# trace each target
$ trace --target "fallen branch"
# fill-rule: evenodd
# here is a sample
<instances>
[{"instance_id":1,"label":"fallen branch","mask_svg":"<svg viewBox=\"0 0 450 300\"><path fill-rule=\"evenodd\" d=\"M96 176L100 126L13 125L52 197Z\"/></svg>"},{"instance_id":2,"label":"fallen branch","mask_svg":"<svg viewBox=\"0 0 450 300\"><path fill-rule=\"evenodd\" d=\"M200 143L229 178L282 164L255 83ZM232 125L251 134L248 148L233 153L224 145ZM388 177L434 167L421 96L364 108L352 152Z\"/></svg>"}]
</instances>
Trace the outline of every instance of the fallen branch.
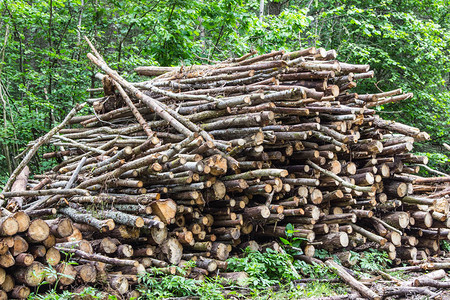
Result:
<instances>
[{"instance_id":1,"label":"fallen branch","mask_svg":"<svg viewBox=\"0 0 450 300\"><path fill-rule=\"evenodd\" d=\"M428 288L420 287L397 287L393 288L389 288L384 291L383 296L384 297L397 296L401 296L422 295L426 295L432 297L438 296L437 295L437 294L433 292Z\"/></svg>"},{"instance_id":2,"label":"fallen branch","mask_svg":"<svg viewBox=\"0 0 450 300\"><path fill-rule=\"evenodd\" d=\"M320 167L316 164L313 162L307 159L307 163L315 169L318 170L328 176L331 177L337 181L342 185L357 191L366 192L372 192L374 188L370 187L363 187L352 184L348 182L347 182L338 176L331 172Z\"/></svg>"},{"instance_id":3,"label":"fallen branch","mask_svg":"<svg viewBox=\"0 0 450 300\"><path fill-rule=\"evenodd\" d=\"M72 253L76 256L89 260L102 262L110 264L117 266L131 266L136 267L139 265L138 261L132 260L122 259L118 259L105 256L97 254L90 254L80 250L61 247L56 246L57 249L64 252Z\"/></svg>"},{"instance_id":4,"label":"fallen branch","mask_svg":"<svg viewBox=\"0 0 450 300\"><path fill-rule=\"evenodd\" d=\"M330 259L325 262L326 265L330 267L333 272L337 275L345 282L355 289L363 296L369 298L367 299L381 300L381 297L373 291L360 282L351 275L341 266L334 261Z\"/></svg>"},{"instance_id":5,"label":"fallen branch","mask_svg":"<svg viewBox=\"0 0 450 300\"><path fill-rule=\"evenodd\" d=\"M33 197L37 196L54 195L66 195L70 196L75 195L83 195L88 196L89 192L83 189L49 189L45 190L35 190L37 191L31 190L24 191L10 192L6 192L1 194L4 198L13 197Z\"/></svg>"}]
</instances>

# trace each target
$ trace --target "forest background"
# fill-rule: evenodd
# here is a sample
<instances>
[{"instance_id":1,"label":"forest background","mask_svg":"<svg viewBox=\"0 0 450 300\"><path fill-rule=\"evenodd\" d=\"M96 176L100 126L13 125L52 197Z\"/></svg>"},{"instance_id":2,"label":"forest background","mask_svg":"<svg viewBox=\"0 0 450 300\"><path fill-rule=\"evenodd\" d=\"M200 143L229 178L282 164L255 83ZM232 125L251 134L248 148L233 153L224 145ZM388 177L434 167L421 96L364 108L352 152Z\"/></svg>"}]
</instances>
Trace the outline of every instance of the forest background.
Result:
<instances>
[{"instance_id":1,"label":"forest background","mask_svg":"<svg viewBox=\"0 0 450 300\"><path fill-rule=\"evenodd\" d=\"M83 34L93 40L109 65L128 78L136 77L132 70L137 66L150 65L172 66L197 64L223 60L232 56L240 56L254 49L261 53L282 49L290 51L312 46L338 50L338 60L354 63L370 64L376 76L357 87L359 92L375 92L386 91L400 87L406 92L414 92L414 98L400 103L377 107L383 118L395 120L418 127L432 136L430 142L416 144L414 151L430 156L430 165L448 173L450 169L450 152L443 147L444 143L450 144L450 0L417 0L295 1L185 0L74 0L70 1L56 0L3 0L0 4L0 87L1 112L0 120L4 126L0 127L0 185L19 161L13 158L24 149L28 142L37 139L62 119L74 105L89 97L87 89L100 86L94 77L97 71L85 58L89 47L82 41ZM39 155L33 160L33 168L46 169L53 161L40 160Z\"/></svg>"}]
</instances>

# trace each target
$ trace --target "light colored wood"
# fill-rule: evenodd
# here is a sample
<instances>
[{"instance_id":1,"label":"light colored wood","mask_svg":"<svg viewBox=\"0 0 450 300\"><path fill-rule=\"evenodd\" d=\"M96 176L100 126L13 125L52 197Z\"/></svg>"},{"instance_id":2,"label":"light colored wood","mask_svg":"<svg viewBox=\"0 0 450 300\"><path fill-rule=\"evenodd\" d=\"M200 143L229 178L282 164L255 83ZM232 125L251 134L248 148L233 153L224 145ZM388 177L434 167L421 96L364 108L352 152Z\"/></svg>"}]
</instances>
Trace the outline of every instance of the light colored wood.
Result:
<instances>
[{"instance_id":1,"label":"light colored wood","mask_svg":"<svg viewBox=\"0 0 450 300\"><path fill-rule=\"evenodd\" d=\"M328 260L324 263L330 267L333 272L337 275L345 282L358 291L363 296L373 300L381 300L381 297L373 291L360 282L352 276L341 266L332 260Z\"/></svg>"}]
</instances>

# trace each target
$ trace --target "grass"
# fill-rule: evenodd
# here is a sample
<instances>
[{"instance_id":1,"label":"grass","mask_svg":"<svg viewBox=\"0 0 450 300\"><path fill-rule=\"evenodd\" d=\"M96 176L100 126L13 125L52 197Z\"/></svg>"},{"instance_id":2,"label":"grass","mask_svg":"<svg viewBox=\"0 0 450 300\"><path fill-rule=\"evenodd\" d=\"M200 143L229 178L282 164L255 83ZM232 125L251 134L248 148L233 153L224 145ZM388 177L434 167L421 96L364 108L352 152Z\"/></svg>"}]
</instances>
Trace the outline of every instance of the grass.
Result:
<instances>
[{"instance_id":1,"label":"grass","mask_svg":"<svg viewBox=\"0 0 450 300\"><path fill-rule=\"evenodd\" d=\"M413 273L407 273L403 271L396 271L392 272L389 272L388 274L400 280L404 280L405 281L415 276Z\"/></svg>"},{"instance_id":2,"label":"grass","mask_svg":"<svg viewBox=\"0 0 450 300\"><path fill-rule=\"evenodd\" d=\"M320 297L324 297L338 295L343 295L347 294L347 289L344 285L340 284L335 284L327 282L322 282L317 281L299 285L289 285L283 286L278 290L256 290L252 291L250 299L263 299L261 300L272 299L278 300L287 299L296 299L303 298Z\"/></svg>"}]
</instances>

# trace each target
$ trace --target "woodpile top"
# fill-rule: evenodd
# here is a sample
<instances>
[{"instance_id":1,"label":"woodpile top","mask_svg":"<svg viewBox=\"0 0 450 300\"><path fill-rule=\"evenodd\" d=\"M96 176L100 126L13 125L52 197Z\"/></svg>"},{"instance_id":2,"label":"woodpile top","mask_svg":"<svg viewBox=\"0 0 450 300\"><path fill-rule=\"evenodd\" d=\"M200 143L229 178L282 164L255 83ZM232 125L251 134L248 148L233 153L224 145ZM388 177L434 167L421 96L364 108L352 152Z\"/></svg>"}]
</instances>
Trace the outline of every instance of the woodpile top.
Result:
<instances>
[{"instance_id":1,"label":"woodpile top","mask_svg":"<svg viewBox=\"0 0 450 300\"><path fill-rule=\"evenodd\" d=\"M104 87L90 91L103 93L102 97L87 99L93 110L90 115L77 115L84 105L76 106L62 123L43 137L30 144L22 162L13 173L2 194L3 215L0 225L3 247L0 264L15 281L7 288L1 286L5 295L24 295L45 278L39 275L45 263L55 266L59 272L74 275L58 282L61 287L95 284L101 274L116 293L127 294L130 285L137 284L137 274L156 266L162 273L175 274L176 266L192 259L197 262L187 275L198 279L208 275L234 276L226 272L226 259L248 246L253 249L276 248L280 237L287 238L286 227L294 226L294 236L304 238L299 259L310 261L316 249L326 249L338 255L343 264L352 264L349 251L376 248L386 251L394 262L423 260L440 251L439 241L450 236L449 202L450 176L425 178L417 175L419 168L427 163L427 158L411 154L414 142L429 139L429 135L416 128L380 118L373 107L408 99L414 95L397 90L373 94L359 94L354 91L358 82L374 75L369 66L336 61L336 51L312 48L291 52L277 51L261 55L249 54L212 65L173 67L138 67L135 72L152 78L141 82L130 82L111 69L88 40L93 51L87 57L105 73L96 75ZM42 144L52 144L56 151L43 154L46 159L56 158L58 164L45 174L35 174L31 180L27 165ZM73 254L79 265L75 268L63 262L61 251Z\"/></svg>"}]
</instances>

